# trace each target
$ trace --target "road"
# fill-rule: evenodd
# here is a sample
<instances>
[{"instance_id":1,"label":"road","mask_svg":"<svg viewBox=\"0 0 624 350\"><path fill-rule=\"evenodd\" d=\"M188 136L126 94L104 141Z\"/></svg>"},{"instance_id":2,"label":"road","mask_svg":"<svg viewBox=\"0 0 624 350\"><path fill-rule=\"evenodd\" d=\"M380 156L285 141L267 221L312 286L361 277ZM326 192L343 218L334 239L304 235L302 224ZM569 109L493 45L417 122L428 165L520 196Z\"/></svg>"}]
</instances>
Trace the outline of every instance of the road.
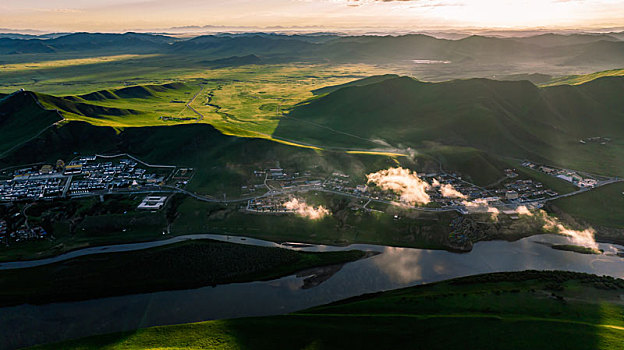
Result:
<instances>
[{"instance_id":1,"label":"road","mask_svg":"<svg viewBox=\"0 0 624 350\"><path fill-rule=\"evenodd\" d=\"M199 116L199 119L196 121L198 122L204 119L204 116L192 107L191 105L199 95L200 93L204 91L205 87L206 86L202 86L200 89L191 99L185 106L185 108L188 108Z\"/></svg>"},{"instance_id":2,"label":"road","mask_svg":"<svg viewBox=\"0 0 624 350\"><path fill-rule=\"evenodd\" d=\"M529 203L543 201L545 202L573 196L596 189L603 186L615 183L623 182L624 179L616 178L612 178L612 179L601 181L594 187L590 187L580 188L579 190L565 194L558 195L544 200L534 200L524 201L520 203Z\"/></svg>"},{"instance_id":3,"label":"road","mask_svg":"<svg viewBox=\"0 0 624 350\"><path fill-rule=\"evenodd\" d=\"M359 199L367 200L368 204L372 202L393 205L402 205L394 201L380 199L376 199L371 197L336 191L320 187L307 188L303 190L296 189L290 190L275 190L269 186L266 177L264 183L268 191L260 195L249 196L232 199L219 199L212 196L202 195L189 191L185 189L172 186L164 185L148 190L118 190L114 192L106 191L102 191L76 195L71 197L80 198L114 193L123 194L177 193L188 195L197 200L205 202L227 204L245 202L251 200L255 200L267 197L282 195L293 193L315 191L327 193ZM600 182L599 185L593 188L583 188L573 192L546 199L524 201L518 202L518 205L540 202L545 202L576 195L610 184L624 181L624 179L617 178ZM460 213L464 213L463 206L454 206L452 207L439 208L421 207L409 207L410 209L427 212L448 212L455 211Z\"/></svg>"}]
</instances>

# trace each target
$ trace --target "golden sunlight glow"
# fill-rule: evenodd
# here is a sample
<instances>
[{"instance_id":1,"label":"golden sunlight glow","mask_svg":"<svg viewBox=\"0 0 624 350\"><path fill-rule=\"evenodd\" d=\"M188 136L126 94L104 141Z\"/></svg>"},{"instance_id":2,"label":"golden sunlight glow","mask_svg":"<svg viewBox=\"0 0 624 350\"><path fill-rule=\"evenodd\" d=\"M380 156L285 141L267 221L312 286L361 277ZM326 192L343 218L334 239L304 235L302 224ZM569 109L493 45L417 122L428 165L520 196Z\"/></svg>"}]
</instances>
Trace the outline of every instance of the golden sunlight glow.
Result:
<instances>
[{"instance_id":1,"label":"golden sunlight glow","mask_svg":"<svg viewBox=\"0 0 624 350\"><path fill-rule=\"evenodd\" d=\"M45 30L88 30L115 31L163 29L179 26L207 26L212 29L217 29L221 26L234 27L292 27L314 29L350 29L391 28L407 30L470 28L564 28L572 29L624 27L624 0L410 0L397 1L383 0L215 0L208 1L190 0L113 0L105 1L85 0L81 1L59 0L4 0L0 6L0 22L4 28L25 28Z\"/></svg>"},{"instance_id":2,"label":"golden sunlight glow","mask_svg":"<svg viewBox=\"0 0 624 350\"><path fill-rule=\"evenodd\" d=\"M139 58L146 58L159 56L155 54L144 55L134 54L126 54L122 55L103 56L75 59L54 60L28 63L4 64L0 64L0 70L4 72L12 72L17 71L49 69L64 67L77 66L127 60Z\"/></svg>"}]
</instances>

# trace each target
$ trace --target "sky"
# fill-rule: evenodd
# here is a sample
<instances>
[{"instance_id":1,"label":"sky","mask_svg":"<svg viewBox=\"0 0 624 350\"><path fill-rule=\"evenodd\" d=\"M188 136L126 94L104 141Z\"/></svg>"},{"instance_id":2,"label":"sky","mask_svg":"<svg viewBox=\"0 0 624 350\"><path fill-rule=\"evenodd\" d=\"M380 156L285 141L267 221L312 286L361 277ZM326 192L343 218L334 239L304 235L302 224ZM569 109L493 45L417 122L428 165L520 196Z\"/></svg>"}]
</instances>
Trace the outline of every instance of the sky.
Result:
<instances>
[{"instance_id":1,"label":"sky","mask_svg":"<svg viewBox=\"0 0 624 350\"><path fill-rule=\"evenodd\" d=\"M624 0L288 0L0 0L0 27L7 29L31 29L45 31L105 31L110 32L163 30L171 27L198 26L254 27L261 28L272 27L334 29L394 29L406 31L441 30L468 28L501 29L595 29L624 27Z\"/></svg>"}]
</instances>

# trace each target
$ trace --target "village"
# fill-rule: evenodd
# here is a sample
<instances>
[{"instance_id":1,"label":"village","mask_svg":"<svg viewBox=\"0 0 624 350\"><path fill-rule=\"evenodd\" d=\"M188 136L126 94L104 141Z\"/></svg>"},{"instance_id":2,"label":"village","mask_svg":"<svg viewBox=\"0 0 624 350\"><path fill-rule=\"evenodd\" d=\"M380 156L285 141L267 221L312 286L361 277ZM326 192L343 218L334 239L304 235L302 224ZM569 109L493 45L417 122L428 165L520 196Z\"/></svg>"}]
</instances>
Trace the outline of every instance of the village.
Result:
<instances>
[{"instance_id":1,"label":"village","mask_svg":"<svg viewBox=\"0 0 624 350\"><path fill-rule=\"evenodd\" d=\"M531 169L536 170L548 175L556 177L560 179L571 183L578 187L585 188L592 188L598 185L600 180L595 176L593 176L576 171L567 169L563 169L550 166L542 165L528 161L522 162L522 166Z\"/></svg>"},{"instance_id":2,"label":"village","mask_svg":"<svg viewBox=\"0 0 624 350\"><path fill-rule=\"evenodd\" d=\"M112 192L116 190L139 189L147 190L151 188L155 189L165 181L176 167L172 166L160 166L153 168L140 163L135 159L120 157L112 158L108 157L104 158L96 156L82 156L66 164L61 159L53 166L48 164L31 166L10 171L3 175L11 178L0 181L0 202L16 202L21 201L48 200L64 197L78 197L89 193Z\"/></svg>"},{"instance_id":3,"label":"village","mask_svg":"<svg viewBox=\"0 0 624 350\"><path fill-rule=\"evenodd\" d=\"M61 198L79 198L85 196L118 193L131 193L156 191L173 174L177 167L171 166L160 166L152 167L132 157L122 155L113 157L91 156L83 156L75 159L66 164L61 160L57 161L55 165L43 164L6 170L1 175L6 179L0 181L0 203L24 203L24 209L36 201L48 201ZM47 238L48 234L45 229L39 226L29 226L25 210L21 212L15 212L0 220L0 243L8 244ZM140 205L138 209L160 209L163 205ZM186 183L184 176L181 176L182 183ZM175 175L183 174L178 170Z\"/></svg>"},{"instance_id":4,"label":"village","mask_svg":"<svg viewBox=\"0 0 624 350\"><path fill-rule=\"evenodd\" d=\"M401 202L400 195L392 191L382 189L374 185L359 182L349 175L339 172L334 172L329 177L312 176L310 171L300 172L290 172L281 168L254 171L254 176L264 178L264 182L242 186L243 193L253 193L260 189L268 191L263 195L249 199L245 208L247 212L277 214L292 213L296 209L289 209L284 205L292 198L292 193L315 191L335 194L363 200L352 210L373 211L368 205L372 202L403 206L426 211L456 211L462 214L471 214L491 211L496 208L515 217L515 209L521 205L533 208L541 207L544 201L558 197L559 193L546 187L540 182L533 179L519 179L514 169L505 169L506 180L492 188L483 188L467 181L457 174L443 172L419 174L419 178L429 184L437 184L437 186L428 186L427 193L431 201L423 205L406 205ZM449 186L458 192L453 196L443 195L439 186Z\"/></svg>"},{"instance_id":5,"label":"village","mask_svg":"<svg viewBox=\"0 0 624 350\"><path fill-rule=\"evenodd\" d=\"M278 162L275 168L259 168L250 172L249 177L240 187L240 197L226 202L244 202L240 209L246 212L261 214L293 214L300 208L292 203L293 198L315 192L352 198L351 210L364 212L379 211L380 207L373 204L396 205L416 210L436 212L455 211L463 215L495 212L505 214L512 219L517 218L516 210L520 205L532 209L541 208L547 200L558 198L562 195L532 178L520 176L514 168L504 169L504 177L493 186L483 188L468 181L458 174L444 171L418 174L419 180L426 184L426 192L428 199L426 203L405 203L399 194L338 171L329 174L313 169L282 169ZM102 156L79 156L66 164L60 159L55 165L43 164L6 170L0 174L6 179L0 181L0 203L27 203L64 198L79 198L112 194L146 194L136 210L159 211L166 205L169 193L185 193L203 201L219 202L219 199L187 191L185 187L195 174L193 168L180 168L168 165L149 165L130 155ZM569 170L541 165L525 160L522 166L574 184L581 191L600 185L600 179ZM3 218L0 222L0 242L7 243L46 238L47 233L43 228L24 225L13 227ZM453 189L452 196L444 192L442 188Z\"/></svg>"}]
</instances>

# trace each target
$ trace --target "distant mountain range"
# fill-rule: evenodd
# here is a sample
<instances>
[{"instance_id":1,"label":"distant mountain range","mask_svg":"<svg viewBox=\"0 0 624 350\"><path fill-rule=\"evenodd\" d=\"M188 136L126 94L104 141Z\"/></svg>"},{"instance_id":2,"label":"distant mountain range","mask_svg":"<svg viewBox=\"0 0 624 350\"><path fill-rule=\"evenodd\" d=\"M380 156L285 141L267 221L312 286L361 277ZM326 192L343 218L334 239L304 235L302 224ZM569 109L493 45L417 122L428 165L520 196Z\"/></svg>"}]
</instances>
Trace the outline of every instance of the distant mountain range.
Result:
<instances>
[{"instance_id":1,"label":"distant mountain range","mask_svg":"<svg viewBox=\"0 0 624 350\"><path fill-rule=\"evenodd\" d=\"M559 65L611 65L624 63L624 33L600 34L548 34L519 38L505 38L478 36L471 36L456 40L440 39L428 35L416 34L397 36L340 36L335 34L291 35L264 33L205 35L187 39L180 39L164 35L134 33L116 34L86 33L74 33L65 35L53 35L46 37L11 34L0 35L0 54L65 53L92 51L155 52L168 54L201 53L217 58L226 58L232 56L261 55L283 56L296 59L383 63L414 60L462 64L525 63L536 61Z\"/></svg>"}]
</instances>

